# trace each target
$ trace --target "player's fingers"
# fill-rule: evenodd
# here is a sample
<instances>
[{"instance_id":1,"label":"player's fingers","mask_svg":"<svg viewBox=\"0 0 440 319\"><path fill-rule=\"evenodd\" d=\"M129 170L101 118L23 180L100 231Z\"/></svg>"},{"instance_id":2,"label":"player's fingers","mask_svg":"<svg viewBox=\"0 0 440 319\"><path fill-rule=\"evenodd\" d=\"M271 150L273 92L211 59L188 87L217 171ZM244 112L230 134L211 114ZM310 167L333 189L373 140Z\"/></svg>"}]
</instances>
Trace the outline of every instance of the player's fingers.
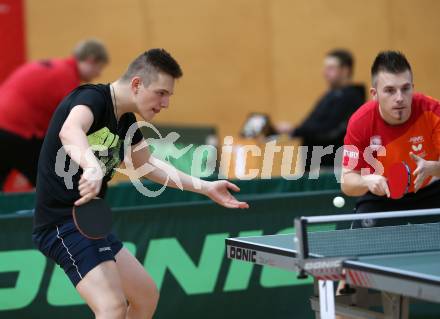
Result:
<instances>
[{"instance_id":1,"label":"player's fingers","mask_svg":"<svg viewBox=\"0 0 440 319\"><path fill-rule=\"evenodd\" d=\"M230 196L230 198L224 200L219 202L222 205L228 208L237 208L239 207L239 203L234 197Z\"/></svg>"},{"instance_id":2,"label":"player's fingers","mask_svg":"<svg viewBox=\"0 0 440 319\"><path fill-rule=\"evenodd\" d=\"M75 206L80 206L82 205L86 202L83 196L82 198L81 198L74 203Z\"/></svg>"},{"instance_id":3,"label":"player's fingers","mask_svg":"<svg viewBox=\"0 0 440 319\"><path fill-rule=\"evenodd\" d=\"M88 194L88 191L83 189L83 191L82 189L79 193L81 197L86 196L84 195Z\"/></svg>"},{"instance_id":4,"label":"player's fingers","mask_svg":"<svg viewBox=\"0 0 440 319\"><path fill-rule=\"evenodd\" d=\"M96 192L96 190L89 186L90 187L87 187L83 189L79 192L80 194L80 196L85 196L87 195L95 197L98 192Z\"/></svg>"},{"instance_id":5,"label":"player's fingers","mask_svg":"<svg viewBox=\"0 0 440 319\"><path fill-rule=\"evenodd\" d=\"M418 175L414 181L414 186L415 192L417 192L419 188L421 183L420 184L421 175Z\"/></svg>"},{"instance_id":6,"label":"player's fingers","mask_svg":"<svg viewBox=\"0 0 440 319\"><path fill-rule=\"evenodd\" d=\"M417 163L421 158L413 153L414 152L410 152L409 154L412 160L413 160Z\"/></svg>"},{"instance_id":7,"label":"player's fingers","mask_svg":"<svg viewBox=\"0 0 440 319\"><path fill-rule=\"evenodd\" d=\"M373 188L373 192L375 195L382 196L387 195L385 186L387 186L385 180L380 180L375 184Z\"/></svg>"},{"instance_id":8,"label":"player's fingers","mask_svg":"<svg viewBox=\"0 0 440 319\"><path fill-rule=\"evenodd\" d=\"M377 186L375 185L371 186L368 187L368 188L370 192L376 195L379 195L379 190Z\"/></svg>"},{"instance_id":9,"label":"player's fingers","mask_svg":"<svg viewBox=\"0 0 440 319\"><path fill-rule=\"evenodd\" d=\"M79 186L88 184L89 182L88 180L83 177L81 177L78 184Z\"/></svg>"},{"instance_id":10,"label":"player's fingers","mask_svg":"<svg viewBox=\"0 0 440 319\"><path fill-rule=\"evenodd\" d=\"M84 174L82 174L79 181L80 183L83 182L87 181L87 180L84 176Z\"/></svg>"},{"instance_id":11,"label":"player's fingers","mask_svg":"<svg viewBox=\"0 0 440 319\"><path fill-rule=\"evenodd\" d=\"M84 196L83 196L74 203L75 206L80 206L90 201L93 197L93 195L88 194Z\"/></svg>"},{"instance_id":12,"label":"player's fingers","mask_svg":"<svg viewBox=\"0 0 440 319\"><path fill-rule=\"evenodd\" d=\"M88 187L88 184L84 182L82 183L80 183L78 187L79 192L80 191Z\"/></svg>"},{"instance_id":13,"label":"player's fingers","mask_svg":"<svg viewBox=\"0 0 440 319\"><path fill-rule=\"evenodd\" d=\"M423 175L424 174L421 174L417 176L414 182L415 193L416 192L419 190L423 183L425 178Z\"/></svg>"},{"instance_id":14,"label":"player's fingers","mask_svg":"<svg viewBox=\"0 0 440 319\"><path fill-rule=\"evenodd\" d=\"M240 188L236 185L230 182L227 182L227 187L235 192L239 192L240 190Z\"/></svg>"},{"instance_id":15,"label":"player's fingers","mask_svg":"<svg viewBox=\"0 0 440 319\"><path fill-rule=\"evenodd\" d=\"M421 168L419 165L413 172L413 175L416 176L420 174Z\"/></svg>"},{"instance_id":16,"label":"player's fingers","mask_svg":"<svg viewBox=\"0 0 440 319\"><path fill-rule=\"evenodd\" d=\"M238 208L238 205L236 203L228 202L224 202L220 204L223 204L221 205L227 208Z\"/></svg>"},{"instance_id":17,"label":"player's fingers","mask_svg":"<svg viewBox=\"0 0 440 319\"><path fill-rule=\"evenodd\" d=\"M419 182L416 180L414 183L414 192L417 192L418 191L420 186L419 187Z\"/></svg>"},{"instance_id":18,"label":"player's fingers","mask_svg":"<svg viewBox=\"0 0 440 319\"><path fill-rule=\"evenodd\" d=\"M380 181L376 186L376 195L383 196L385 195L388 196L387 191L386 192L387 187L386 182L382 181Z\"/></svg>"},{"instance_id":19,"label":"player's fingers","mask_svg":"<svg viewBox=\"0 0 440 319\"><path fill-rule=\"evenodd\" d=\"M386 181L383 181L382 183L382 187L386 196L387 196L389 199L391 195L390 192L388 184Z\"/></svg>"},{"instance_id":20,"label":"player's fingers","mask_svg":"<svg viewBox=\"0 0 440 319\"><path fill-rule=\"evenodd\" d=\"M89 181L85 182L78 186L78 190L87 190L91 192L92 191L96 188L95 184Z\"/></svg>"},{"instance_id":21,"label":"player's fingers","mask_svg":"<svg viewBox=\"0 0 440 319\"><path fill-rule=\"evenodd\" d=\"M233 198L233 199L229 201L229 203L234 205L234 208L249 208L249 206L246 202L238 201L237 199Z\"/></svg>"},{"instance_id":22,"label":"player's fingers","mask_svg":"<svg viewBox=\"0 0 440 319\"><path fill-rule=\"evenodd\" d=\"M239 208L243 209L247 209L249 208L249 204L246 202L239 202Z\"/></svg>"}]
</instances>

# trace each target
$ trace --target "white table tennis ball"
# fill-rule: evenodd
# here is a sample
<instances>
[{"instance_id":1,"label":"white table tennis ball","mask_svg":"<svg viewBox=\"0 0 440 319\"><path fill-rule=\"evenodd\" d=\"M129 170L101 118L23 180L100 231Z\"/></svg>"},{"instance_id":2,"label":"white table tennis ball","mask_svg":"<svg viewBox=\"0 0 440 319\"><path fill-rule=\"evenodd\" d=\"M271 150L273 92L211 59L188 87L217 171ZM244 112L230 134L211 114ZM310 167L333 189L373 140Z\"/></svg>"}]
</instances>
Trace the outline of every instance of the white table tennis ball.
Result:
<instances>
[{"instance_id":1,"label":"white table tennis ball","mask_svg":"<svg viewBox=\"0 0 440 319\"><path fill-rule=\"evenodd\" d=\"M338 196L333 199L333 205L338 208L342 208L345 204L345 201L343 197L339 196Z\"/></svg>"}]
</instances>

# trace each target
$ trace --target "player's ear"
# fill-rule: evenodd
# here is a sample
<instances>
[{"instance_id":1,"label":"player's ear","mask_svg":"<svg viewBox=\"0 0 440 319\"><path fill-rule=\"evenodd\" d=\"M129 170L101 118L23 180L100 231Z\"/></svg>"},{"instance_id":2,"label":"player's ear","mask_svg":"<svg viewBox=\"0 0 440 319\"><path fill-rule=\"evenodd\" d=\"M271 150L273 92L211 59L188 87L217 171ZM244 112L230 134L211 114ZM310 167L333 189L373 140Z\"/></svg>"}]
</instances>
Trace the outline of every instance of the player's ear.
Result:
<instances>
[{"instance_id":1,"label":"player's ear","mask_svg":"<svg viewBox=\"0 0 440 319\"><path fill-rule=\"evenodd\" d=\"M370 92L370 96L371 96L373 100L377 100L377 92L376 88L372 87L371 87L369 91Z\"/></svg>"},{"instance_id":2,"label":"player's ear","mask_svg":"<svg viewBox=\"0 0 440 319\"><path fill-rule=\"evenodd\" d=\"M140 77L136 76L132 78L131 83L131 89L134 94L137 94L139 90L141 85L142 85L142 81Z\"/></svg>"}]
</instances>

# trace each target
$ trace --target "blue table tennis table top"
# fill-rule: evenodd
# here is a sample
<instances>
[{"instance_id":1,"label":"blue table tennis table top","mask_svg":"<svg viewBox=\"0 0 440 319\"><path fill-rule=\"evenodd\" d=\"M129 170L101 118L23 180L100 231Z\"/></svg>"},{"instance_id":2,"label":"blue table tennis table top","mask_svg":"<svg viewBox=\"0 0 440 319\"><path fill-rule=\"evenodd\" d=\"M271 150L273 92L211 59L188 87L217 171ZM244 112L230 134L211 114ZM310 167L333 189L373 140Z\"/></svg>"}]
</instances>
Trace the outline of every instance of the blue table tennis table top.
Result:
<instances>
[{"instance_id":1,"label":"blue table tennis table top","mask_svg":"<svg viewBox=\"0 0 440 319\"><path fill-rule=\"evenodd\" d=\"M354 299L359 298L358 293L371 291L382 293L382 306L393 315L407 315L410 298L440 303L440 222L420 224L409 224L393 226L333 230L308 231L301 228L299 235L289 234L231 238L226 239L227 254L229 258L265 266L270 266L298 272L303 279L307 275L313 276L315 287L320 287L318 291L319 301L311 298L313 310L318 314L322 305L328 304L328 291L323 287L333 287L332 281L345 280L346 284L354 287ZM359 306L353 307L352 298L338 300L339 313L350 317L355 312L357 317L370 318L371 314L368 305L374 304L374 298L363 300L367 303L365 307ZM297 254L297 245L303 253Z\"/></svg>"},{"instance_id":2,"label":"blue table tennis table top","mask_svg":"<svg viewBox=\"0 0 440 319\"><path fill-rule=\"evenodd\" d=\"M388 227L386 235L379 229L351 230L331 231L310 233L310 257L320 257L347 256L343 266L358 268L369 269L391 273L397 273L406 277L412 277L440 284L440 223L430 224ZM294 234L284 234L280 235L272 235L236 238L230 239L246 248L259 250L269 253L293 258L297 257ZM432 243L427 248L425 244L412 247L415 251L407 252L408 245L413 245L411 241L415 241L414 236L417 236L417 240L424 240ZM386 237L395 237L402 236L393 243ZM360 243L361 238L370 238ZM340 250L341 244L345 247ZM399 251L402 246L405 250Z\"/></svg>"}]
</instances>

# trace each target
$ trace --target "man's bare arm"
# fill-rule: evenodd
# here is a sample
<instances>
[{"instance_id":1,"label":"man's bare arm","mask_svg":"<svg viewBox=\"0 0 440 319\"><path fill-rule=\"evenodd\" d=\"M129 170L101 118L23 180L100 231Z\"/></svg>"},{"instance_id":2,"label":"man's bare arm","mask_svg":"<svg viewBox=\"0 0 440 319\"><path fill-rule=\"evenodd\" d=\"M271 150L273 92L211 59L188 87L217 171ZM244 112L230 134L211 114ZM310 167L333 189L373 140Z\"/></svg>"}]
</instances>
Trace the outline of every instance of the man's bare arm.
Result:
<instances>
[{"instance_id":1,"label":"man's bare arm","mask_svg":"<svg viewBox=\"0 0 440 319\"><path fill-rule=\"evenodd\" d=\"M239 188L234 184L226 180L216 181L205 181L195 177L193 177L178 170L169 164L156 158L150 154L146 141L142 140L141 142L131 147L131 158L134 169L137 169L148 163L153 169L142 177L144 177L161 184L167 183L167 186L178 188L179 186L176 181L180 183L184 191L185 190L199 193L207 196L219 204L229 208L247 208L250 206L245 202L238 201L229 191L239 192ZM175 180L168 177L174 176ZM196 187L197 183L201 187ZM138 152L134 150L139 148Z\"/></svg>"},{"instance_id":2,"label":"man's bare arm","mask_svg":"<svg viewBox=\"0 0 440 319\"><path fill-rule=\"evenodd\" d=\"M390 192L385 177L376 174L360 175L362 174L358 171L343 168L342 172L341 181L341 188L342 192L348 196L361 196L365 194L369 191L376 195L381 196L385 196L390 197Z\"/></svg>"},{"instance_id":3,"label":"man's bare arm","mask_svg":"<svg viewBox=\"0 0 440 319\"><path fill-rule=\"evenodd\" d=\"M99 192L101 187L103 174L101 167L98 160L93 154L90 149L86 134L93 123L94 117L89 107L82 105L78 105L72 109L64 123L59 133L60 140L69 156L82 168L84 172L80 180L78 189L80 193L81 198L75 202L75 205L81 205L94 198Z\"/></svg>"}]
</instances>

